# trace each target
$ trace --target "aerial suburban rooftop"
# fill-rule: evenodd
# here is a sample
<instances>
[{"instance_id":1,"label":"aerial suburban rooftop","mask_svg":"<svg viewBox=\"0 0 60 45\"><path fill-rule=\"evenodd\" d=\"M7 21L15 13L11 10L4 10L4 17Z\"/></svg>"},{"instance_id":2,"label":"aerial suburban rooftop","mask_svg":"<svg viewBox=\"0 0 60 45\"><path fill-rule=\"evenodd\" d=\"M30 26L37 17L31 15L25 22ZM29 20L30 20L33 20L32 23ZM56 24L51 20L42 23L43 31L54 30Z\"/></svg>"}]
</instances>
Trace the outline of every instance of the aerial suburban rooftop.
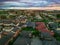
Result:
<instances>
[{"instance_id":1,"label":"aerial suburban rooftop","mask_svg":"<svg viewBox=\"0 0 60 45\"><path fill-rule=\"evenodd\" d=\"M22 10L18 9L20 10L12 9L3 9L5 10L0 10L0 45L60 45L60 11L58 10L52 10L54 11L50 10L51 11L47 10L27 10L29 9L25 10Z\"/></svg>"}]
</instances>

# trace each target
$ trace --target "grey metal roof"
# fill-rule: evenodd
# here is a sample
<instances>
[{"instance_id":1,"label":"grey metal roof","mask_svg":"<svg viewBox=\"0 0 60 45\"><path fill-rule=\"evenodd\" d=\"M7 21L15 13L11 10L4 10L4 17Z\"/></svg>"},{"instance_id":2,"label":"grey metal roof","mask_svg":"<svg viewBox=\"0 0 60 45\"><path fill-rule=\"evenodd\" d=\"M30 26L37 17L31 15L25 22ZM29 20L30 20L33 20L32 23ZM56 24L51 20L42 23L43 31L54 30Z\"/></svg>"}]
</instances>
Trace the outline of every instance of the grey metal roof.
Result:
<instances>
[{"instance_id":1,"label":"grey metal roof","mask_svg":"<svg viewBox=\"0 0 60 45\"><path fill-rule=\"evenodd\" d=\"M60 34L60 30L56 30L57 33Z\"/></svg>"},{"instance_id":2,"label":"grey metal roof","mask_svg":"<svg viewBox=\"0 0 60 45\"><path fill-rule=\"evenodd\" d=\"M22 31L20 34L20 35L14 43L13 45L24 45L31 44L31 39L28 37L29 33L28 31Z\"/></svg>"},{"instance_id":3,"label":"grey metal roof","mask_svg":"<svg viewBox=\"0 0 60 45\"><path fill-rule=\"evenodd\" d=\"M14 27L12 31L16 32L19 28L18 27Z\"/></svg>"},{"instance_id":4,"label":"grey metal roof","mask_svg":"<svg viewBox=\"0 0 60 45\"><path fill-rule=\"evenodd\" d=\"M60 41L57 41L57 45L60 45Z\"/></svg>"},{"instance_id":5,"label":"grey metal roof","mask_svg":"<svg viewBox=\"0 0 60 45\"><path fill-rule=\"evenodd\" d=\"M29 27L35 27L35 22L28 22L25 24Z\"/></svg>"},{"instance_id":6,"label":"grey metal roof","mask_svg":"<svg viewBox=\"0 0 60 45\"><path fill-rule=\"evenodd\" d=\"M25 37L28 38L29 38L29 35L30 31L22 31L20 34L20 36L24 37L25 39Z\"/></svg>"},{"instance_id":7,"label":"grey metal roof","mask_svg":"<svg viewBox=\"0 0 60 45\"><path fill-rule=\"evenodd\" d=\"M10 38L13 37L14 34L10 32L8 35L0 39L0 45L5 45Z\"/></svg>"},{"instance_id":8,"label":"grey metal roof","mask_svg":"<svg viewBox=\"0 0 60 45\"><path fill-rule=\"evenodd\" d=\"M42 41L38 38L36 37L32 39L31 45L42 45Z\"/></svg>"},{"instance_id":9,"label":"grey metal roof","mask_svg":"<svg viewBox=\"0 0 60 45\"><path fill-rule=\"evenodd\" d=\"M45 38L51 38L51 37L50 33L46 32L41 32L41 35Z\"/></svg>"},{"instance_id":10,"label":"grey metal roof","mask_svg":"<svg viewBox=\"0 0 60 45\"><path fill-rule=\"evenodd\" d=\"M56 45L58 44L54 41L48 41L44 40L43 43L43 45Z\"/></svg>"},{"instance_id":11,"label":"grey metal roof","mask_svg":"<svg viewBox=\"0 0 60 45\"><path fill-rule=\"evenodd\" d=\"M0 19L0 23L3 23L2 19L1 21Z\"/></svg>"},{"instance_id":12,"label":"grey metal roof","mask_svg":"<svg viewBox=\"0 0 60 45\"><path fill-rule=\"evenodd\" d=\"M25 38L18 37L18 38L14 43L13 45L27 45L27 42Z\"/></svg>"},{"instance_id":13,"label":"grey metal roof","mask_svg":"<svg viewBox=\"0 0 60 45\"><path fill-rule=\"evenodd\" d=\"M57 28L57 24L56 23L52 23L48 25L50 26L49 27L53 28L51 29L56 29Z\"/></svg>"}]
</instances>

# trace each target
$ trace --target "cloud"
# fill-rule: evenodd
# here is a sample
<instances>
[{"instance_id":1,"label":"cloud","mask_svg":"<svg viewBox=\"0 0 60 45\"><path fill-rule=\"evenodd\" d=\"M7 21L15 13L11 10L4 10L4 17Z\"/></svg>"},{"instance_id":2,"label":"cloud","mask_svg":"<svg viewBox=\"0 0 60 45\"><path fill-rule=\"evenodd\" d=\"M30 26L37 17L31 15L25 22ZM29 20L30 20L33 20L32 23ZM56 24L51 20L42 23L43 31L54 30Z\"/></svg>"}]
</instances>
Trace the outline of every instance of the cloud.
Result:
<instances>
[{"instance_id":1,"label":"cloud","mask_svg":"<svg viewBox=\"0 0 60 45\"><path fill-rule=\"evenodd\" d=\"M0 2L0 8L1 6L5 7L3 6L7 7L5 6L10 7L12 6L13 7L46 7L57 6L57 5L60 6L59 2L58 4L57 2L59 1L56 2L55 0L51 1L53 0L7 0L3 1L1 4Z\"/></svg>"},{"instance_id":2,"label":"cloud","mask_svg":"<svg viewBox=\"0 0 60 45\"><path fill-rule=\"evenodd\" d=\"M11 1L18 1L16 0L0 0L0 2Z\"/></svg>"}]
</instances>

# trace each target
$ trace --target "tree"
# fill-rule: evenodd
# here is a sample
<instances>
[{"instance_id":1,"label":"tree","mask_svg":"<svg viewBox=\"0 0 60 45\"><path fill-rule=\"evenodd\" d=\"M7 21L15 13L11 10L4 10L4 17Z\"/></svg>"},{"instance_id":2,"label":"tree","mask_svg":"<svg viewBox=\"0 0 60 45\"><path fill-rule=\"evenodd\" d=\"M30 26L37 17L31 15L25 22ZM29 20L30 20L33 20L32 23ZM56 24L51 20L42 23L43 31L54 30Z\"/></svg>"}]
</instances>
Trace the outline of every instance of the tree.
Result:
<instances>
[{"instance_id":1,"label":"tree","mask_svg":"<svg viewBox=\"0 0 60 45\"><path fill-rule=\"evenodd\" d=\"M9 19L15 19L17 17L14 15L9 15Z\"/></svg>"},{"instance_id":2,"label":"tree","mask_svg":"<svg viewBox=\"0 0 60 45\"><path fill-rule=\"evenodd\" d=\"M6 15L0 15L0 18L3 19L7 19Z\"/></svg>"}]
</instances>

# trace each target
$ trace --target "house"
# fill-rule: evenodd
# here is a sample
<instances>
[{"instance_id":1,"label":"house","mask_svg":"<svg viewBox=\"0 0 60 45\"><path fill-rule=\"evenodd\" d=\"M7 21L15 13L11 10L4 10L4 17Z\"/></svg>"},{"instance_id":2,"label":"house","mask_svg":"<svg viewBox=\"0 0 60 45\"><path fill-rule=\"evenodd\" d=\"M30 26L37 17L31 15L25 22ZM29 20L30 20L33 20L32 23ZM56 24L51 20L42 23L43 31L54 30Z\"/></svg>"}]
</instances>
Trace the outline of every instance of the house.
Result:
<instances>
[{"instance_id":1,"label":"house","mask_svg":"<svg viewBox=\"0 0 60 45\"><path fill-rule=\"evenodd\" d=\"M45 25L45 23L43 22L36 22L36 29L39 31L43 32L47 32L51 34L52 35L54 35L54 32L52 32L49 30L48 29Z\"/></svg>"},{"instance_id":2,"label":"house","mask_svg":"<svg viewBox=\"0 0 60 45\"><path fill-rule=\"evenodd\" d=\"M35 22L28 22L26 23L27 27L31 27L35 28Z\"/></svg>"},{"instance_id":3,"label":"house","mask_svg":"<svg viewBox=\"0 0 60 45\"><path fill-rule=\"evenodd\" d=\"M15 26L11 32L14 33L14 37L17 37L20 32L19 28L16 27Z\"/></svg>"},{"instance_id":4,"label":"house","mask_svg":"<svg viewBox=\"0 0 60 45\"><path fill-rule=\"evenodd\" d=\"M11 37L12 39L14 34L10 32L10 34L9 32L7 36L6 34L6 36L1 38L0 41L0 45L8 45L9 41L11 41Z\"/></svg>"},{"instance_id":5,"label":"house","mask_svg":"<svg viewBox=\"0 0 60 45\"><path fill-rule=\"evenodd\" d=\"M58 25L57 27L57 23L51 22L50 23L49 21L48 26L50 29L50 30L54 30L53 31L57 29Z\"/></svg>"}]
</instances>

